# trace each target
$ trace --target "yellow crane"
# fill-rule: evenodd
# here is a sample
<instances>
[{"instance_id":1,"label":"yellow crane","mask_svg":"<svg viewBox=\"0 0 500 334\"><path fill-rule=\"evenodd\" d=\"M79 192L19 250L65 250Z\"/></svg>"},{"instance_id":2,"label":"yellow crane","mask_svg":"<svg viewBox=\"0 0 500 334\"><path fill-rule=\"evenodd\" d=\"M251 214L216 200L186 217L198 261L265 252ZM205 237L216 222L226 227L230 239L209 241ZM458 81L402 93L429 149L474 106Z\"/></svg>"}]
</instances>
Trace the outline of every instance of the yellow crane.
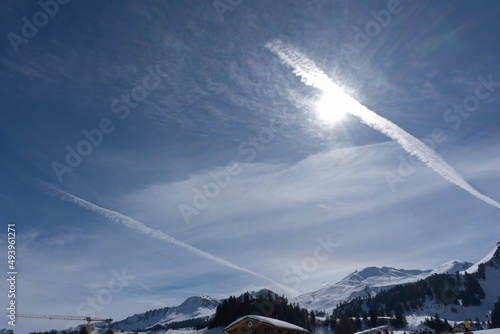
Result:
<instances>
[{"instance_id":1,"label":"yellow crane","mask_svg":"<svg viewBox=\"0 0 500 334\"><path fill-rule=\"evenodd\" d=\"M87 325L90 325L91 322L102 321L106 322L108 324L113 321L111 320L113 319L103 319L90 317L80 316L55 315L37 315L21 314L17 314L17 317L32 318L46 319L69 320L83 321L87 321Z\"/></svg>"}]
</instances>

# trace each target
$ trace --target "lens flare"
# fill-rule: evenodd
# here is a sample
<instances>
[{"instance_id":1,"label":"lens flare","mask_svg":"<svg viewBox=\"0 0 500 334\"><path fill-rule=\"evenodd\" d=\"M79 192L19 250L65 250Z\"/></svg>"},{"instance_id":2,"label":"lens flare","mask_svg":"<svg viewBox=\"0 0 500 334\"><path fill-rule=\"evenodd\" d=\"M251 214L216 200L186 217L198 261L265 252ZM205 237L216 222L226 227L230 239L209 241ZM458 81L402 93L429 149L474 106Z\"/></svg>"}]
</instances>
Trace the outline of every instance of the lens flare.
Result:
<instances>
[{"instance_id":1,"label":"lens flare","mask_svg":"<svg viewBox=\"0 0 500 334\"><path fill-rule=\"evenodd\" d=\"M500 203L478 191L471 185L450 165L435 151L423 142L392 122L370 110L349 95L343 92L341 88L337 85L321 70L316 66L314 62L293 48L278 40L266 43L266 47L276 54L282 62L292 67L295 75L300 76L303 83L307 85L321 89L331 102L333 100L338 107L334 110L341 110L358 118L363 123L378 131L399 143L406 152L416 157L423 162L430 168L447 180L468 192L475 197L500 210Z\"/></svg>"},{"instance_id":2,"label":"lens flare","mask_svg":"<svg viewBox=\"0 0 500 334\"><path fill-rule=\"evenodd\" d=\"M334 95L325 93L317 103L316 108L317 118L326 123L334 124L339 122L344 119L347 112L346 108L349 106L341 103L341 99Z\"/></svg>"}]
</instances>

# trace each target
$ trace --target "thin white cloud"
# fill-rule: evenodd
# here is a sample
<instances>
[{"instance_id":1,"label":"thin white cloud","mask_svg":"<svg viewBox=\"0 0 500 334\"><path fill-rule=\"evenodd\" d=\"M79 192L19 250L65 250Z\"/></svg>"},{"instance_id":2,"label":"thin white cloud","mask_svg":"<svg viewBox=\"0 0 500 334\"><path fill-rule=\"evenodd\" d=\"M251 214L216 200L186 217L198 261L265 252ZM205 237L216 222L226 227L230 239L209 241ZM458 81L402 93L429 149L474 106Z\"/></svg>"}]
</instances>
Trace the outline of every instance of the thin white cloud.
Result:
<instances>
[{"instance_id":1,"label":"thin white cloud","mask_svg":"<svg viewBox=\"0 0 500 334\"><path fill-rule=\"evenodd\" d=\"M278 40L266 43L266 47L274 53L279 56L282 62L290 66L294 69L294 73L301 78L306 85L312 86L320 89L326 94L332 95L338 102L339 107L344 108L346 112L357 117L365 124L380 132L399 143L405 151L423 161L427 166L447 180L463 189L484 202L500 210L500 203L481 193L474 188L451 166L436 152L428 146L395 124L373 112L345 93L322 71L312 61L292 47Z\"/></svg>"},{"instance_id":2,"label":"thin white cloud","mask_svg":"<svg viewBox=\"0 0 500 334\"><path fill-rule=\"evenodd\" d=\"M298 292L267 277L251 270L237 265L194 247L182 241L176 239L159 230L150 228L141 222L117 212L99 206L69 193L43 181L38 182L47 190L50 195L60 198L61 200L76 204L82 208L101 215L110 220L123 225L133 230L153 238L167 242L209 260L233 269L247 273L266 280L283 290L294 295L298 295Z\"/></svg>"}]
</instances>

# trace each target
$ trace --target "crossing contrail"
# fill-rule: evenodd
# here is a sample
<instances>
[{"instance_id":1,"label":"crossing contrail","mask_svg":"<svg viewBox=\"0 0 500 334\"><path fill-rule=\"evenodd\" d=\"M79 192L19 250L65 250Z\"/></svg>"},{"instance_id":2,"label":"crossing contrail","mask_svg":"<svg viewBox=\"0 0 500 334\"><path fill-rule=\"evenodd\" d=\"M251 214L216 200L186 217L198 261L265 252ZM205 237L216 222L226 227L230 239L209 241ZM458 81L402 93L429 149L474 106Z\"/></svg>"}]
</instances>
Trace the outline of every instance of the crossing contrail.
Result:
<instances>
[{"instance_id":1,"label":"crossing contrail","mask_svg":"<svg viewBox=\"0 0 500 334\"><path fill-rule=\"evenodd\" d=\"M161 240L186 250L194 254L227 267L253 275L268 281L287 292L296 295L300 294L295 290L281 284L265 276L246 268L240 266L211 254L194 247L182 241L178 240L159 230L153 229L141 222L118 212L107 209L71 194L52 185L42 181L38 181L49 194L57 197L64 201L76 204L82 208L95 213L117 223L119 223L135 231L156 239Z\"/></svg>"},{"instance_id":2,"label":"crossing contrail","mask_svg":"<svg viewBox=\"0 0 500 334\"><path fill-rule=\"evenodd\" d=\"M500 210L500 204L491 198L481 193L474 188L450 165L436 152L421 141L390 121L373 112L345 93L321 70L312 61L295 49L279 40L266 42L265 46L279 57L282 62L292 67L295 74L300 77L305 84L311 86L318 88L323 91L326 95L333 96L338 102L339 108L345 108L345 112L357 117L365 124L380 132L399 143L406 152L416 157L437 173L450 182L458 186L484 202Z\"/></svg>"}]
</instances>

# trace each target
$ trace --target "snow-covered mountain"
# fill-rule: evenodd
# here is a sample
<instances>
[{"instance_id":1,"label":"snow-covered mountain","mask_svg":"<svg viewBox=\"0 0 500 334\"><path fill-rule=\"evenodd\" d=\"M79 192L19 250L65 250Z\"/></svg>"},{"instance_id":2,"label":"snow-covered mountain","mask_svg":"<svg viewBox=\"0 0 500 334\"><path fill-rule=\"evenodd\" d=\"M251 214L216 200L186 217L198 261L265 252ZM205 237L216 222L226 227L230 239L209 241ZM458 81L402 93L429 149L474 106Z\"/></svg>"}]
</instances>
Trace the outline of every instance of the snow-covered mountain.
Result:
<instances>
[{"instance_id":1,"label":"snow-covered mountain","mask_svg":"<svg viewBox=\"0 0 500 334\"><path fill-rule=\"evenodd\" d=\"M331 310L339 303L353 299L359 296L372 296L383 290L402 284L415 282L435 274L473 273L482 272L483 278L478 280L486 296L481 301L481 305L465 307L468 317L472 318L487 319L489 313L500 296L500 242L486 257L474 264L456 260L450 261L432 270L409 270L386 267L368 267L362 270L351 273L334 285L296 297L293 301L306 308L317 310ZM173 322L189 321L195 319L208 319L214 315L217 307L222 301L211 297L203 296L197 296L186 299L181 305L153 310L131 316L123 320L112 323L111 328L131 331L148 329L156 325L166 325L171 328ZM412 318L420 321L437 313L443 319L458 320L462 319L462 312L457 312L458 305L455 301L457 296L447 296L451 300L444 305L442 301L428 299L423 307L415 312L405 314L410 323ZM277 294L270 290L263 289L258 291L247 292L236 298L240 299L269 298L273 299L277 298ZM454 293L453 286L450 286L450 294ZM193 326L186 323L186 327Z\"/></svg>"},{"instance_id":2,"label":"snow-covered mountain","mask_svg":"<svg viewBox=\"0 0 500 334\"><path fill-rule=\"evenodd\" d=\"M123 320L112 323L110 327L127 330L146 329L158 324L161 325L165 325L174 322L186 321L192 319L201 318L208 319L214 314L216 309L220 302L218 299L206 296L197 296L186 299L181 305L174 307L167 307L153 310L131 316Z\"/></svg>"},{"instance_id":3,"label":"snow-covered mountain","mask_svg":"<svg viewBox=\"0 0 500 334\"><path fill-rule=\"evenodd\" d=\"M459 271L460 275L469 274L474 274L475 277L479 277L477 280L485 297L480 299L480 305L475 306L471 305L461 307L458 303L459 294L458 287L451 284L449 285L445 295L437 296L426 301L423 307L418 310L414 310L405 314L409 322L418 322L437 313L441 319L447 319L451 321L462 321L464 315L470 319L479 319L483 321L491 320L491 313L495 303L500 299L500 243L498 243L492 251L482 259L465 270ZM456 272L453 268L448 273Z\"/></svg>"},{"instance_id":4,"label":"snow-covered mountain","mask_svg":"<svg viewBox=\"0 0 500 334\"><path fill-rule=\"evenodd\" d=\"M465 270L468 273L478 272L480 265L484 263L487 267L493 268L500 269L500 241L493 250L481 260L476 263L468 268L469 269Z\"/></svg>"},{"instance_id":5,"label":"snow-covered mountain","mask_svg":"<svg viewBox=\"0 0 500 334\"><path fill-rule=\"evenodd\" d=\"M435 269L430 273L430 275L437 274L453 274L457 272L461 272L467 270L474 264L467 262L455 260L451 261L447 262Z\"/></svg>"},{"instance_id":6,"label":"snow-covered mountain","mask_svg":"<svg viewBox=\"0 0 500 334\"><path fill-rule=\"evenodd\" d=\"M334 308L338 304L359 297L373 296L379 292L397 285L413 282L423 279L433 274L448 273L454 273L458 271L463 271L469 268L473 264L467 262L454 260L446 263L433 270L412 270L398 269L387 267L368 267L362 270L351 273L335 284L313 292L303 294L296 297L295 300L303 307L316 310L325 310Z\"/></svg>"},{"instance_id":7,"label":"snow-covered mountain","mask_svg":"<svg viewBox=\"0 0 500 334\"><path fill-rule=\"evenodd\" d=\"M246 294L248 294L248 298L251 299L276 299L278 296L278 294L268 289L263 289L256 291L252 291L244 293L238 297L239 299L243 300Z\"/></svg>"},{"instance_id":8,"label":"snow-covered mountain","mask_svg":"<svg viewBox=\"0 0 500 334\"><path fill-rule=\"evenodd\" d=\"M467 314L472 317L478 317L481 319L487 317L493 308L495 303L499 300L500 296L500 241L493 250L484 258L465 271L469 274L476 273L481 270L483 270L484 278L479 280L481 287L485 294L485 298L481 302L481 306L471 306L467 308Z\"/></svg>"},{"instance_id":9,"label":"snow-covered mountain","mask_svg":"<svg viewBox=\"0 0 500 334\"><path fill-rule=\"evenodd\" d=\"M193 324L188 324L189 320L200 319L208 319L214 315L217 307L221 302L221 300L206 296L197 296L186 299L181 305L174 307L167 307L153 310L131 316L123 320L112 323L109 327L118 329L129 330L145 329L150 328L156 325L166 325L166 327L172 327L167 324L182 322L186 322L185 327L193 326ZM277 295L273 291L266 289L248 292L249 299L260 298L270 298L274 299ZM237 298L243 299L245 295L244 293Z\"/></svg>"},{"instance_id":10,"label":"snow-covered mountain","mask_svg":"<svg viewBox=\"0 0 500 334\"><path fill-rule=\"evenodd\" d=\"M364 297L376 294L383 289L386 289L396 285L415 281L423 278L430 274L431 270L424 271L420 270L408 270L385 267L380 268L376 267L368 267L360 271L352 272L340 281L335 284L316 291L299 295L295 299L301 306L309 309L322 310L332 309L339 303L353 299L357 297Z\"/></svg>"},{"instance_id":11,"label":"snow-covered mountain","mask_svg":"<svg viewBox=\"0 0 500 334\"><path fill-rule=\"evenodd\" d=\"M13 330L9 329L0 329L0 334L14 334Z\"/></svg>"},{"instance_id":12,"label":"snow-covered mountain","mask_svg":"<svg viewBox=\"0 0 500 334\"><path fill-rule=\"evenodd\" d=\"M371 267L358 272L352 273L332 287L322 289L299 297L312 300L307 306L311 309L324 310L330 311L333 307L328 302L328 292L337 294L333 297L351 299L368 291L373 292L383 290L395 285L396 280L400 283L410 283L428 277L425 284L430 288L430 292L424 292L423 285L417 283L405 290L397 289L392 291L390 295L385 294L385 299L378 299L378 307L386 307L382 300L388 300L388 296L393 301L400 303L409 325L418 327L424 319L438 314L441 319L447 319L451 321L463 321L464 316L470 319L480 319L480 321L487 321L491 319L491 312L500 297L500 242L488 255L475 264L459 261L450 261L431 271L410 271ZM360 307L366 311L369 307L366 300L353 300L350 305L344 305L340 312L347 308L354 309ZM451 274L459 272L459 276L453 275L447 276L443 275L431 276L435 274ZM410 290L421 292L421 296L412 295ZM463 299L463 308L459 303L459 299ZM362 284L371 284L365 286L365 291Z\"/></svg>"}]
</instances>

